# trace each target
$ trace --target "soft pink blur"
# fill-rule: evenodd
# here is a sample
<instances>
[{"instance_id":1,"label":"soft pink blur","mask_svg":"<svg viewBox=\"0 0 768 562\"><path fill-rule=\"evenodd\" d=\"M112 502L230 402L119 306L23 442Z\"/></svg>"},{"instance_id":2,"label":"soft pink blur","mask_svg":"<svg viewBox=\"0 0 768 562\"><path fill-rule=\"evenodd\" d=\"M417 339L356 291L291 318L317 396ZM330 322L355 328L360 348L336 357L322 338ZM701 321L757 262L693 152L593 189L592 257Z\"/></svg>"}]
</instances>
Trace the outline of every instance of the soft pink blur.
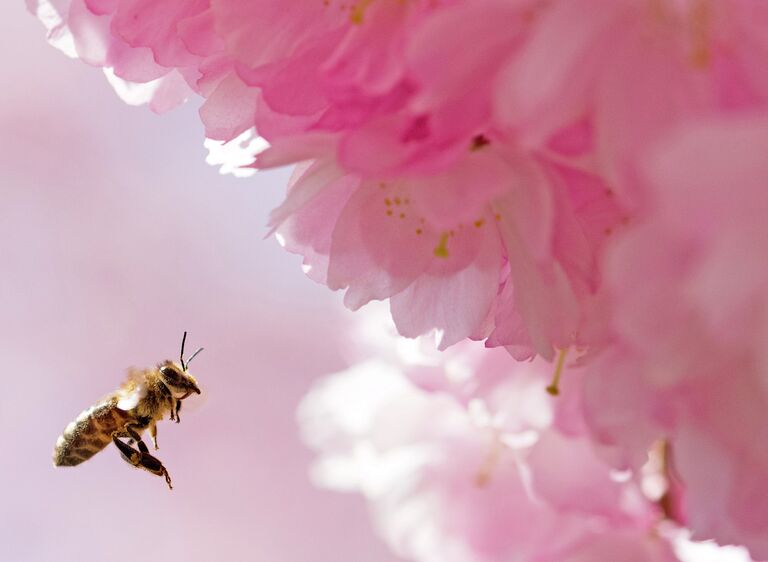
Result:
<instances>
[{"instance_id":1,"label":"soft pink blur","mask_svg":"<svg viewBox=\"0 0 768 562\"><path fill-rule=\"evenodd\" d=\"M343 368L342 305L336 296L302 276L297 260L263 237L267 212L281 200L288 172L263 174L247 180L221 176L204 162L203 135L193 104L159 118L145 109L129 108L114 95L100 71L66 58L46 43L42 26L24 10L23 1L0 3L0 31L4 40L4 84L0 92L0 164L2 203L0 210L0 345L4 375L0 403L4 450L0 467L0 539L3 560L111 561L132 560L253 560L271 562L394 561L372 532L361 498L315 491L306 476L310 456L298 439L294 407L315 377ZM205 392L199 405L186 404L180 426L167 422L158 427L160 455L172 475L175 489L170 493L162 479L128 467L111 447L79 467L54 469L50 457L56 438L69 420L120 383L128 366L144 367L177 355L182 330L189 330L189 347L206 346L191 368Z\"/></svg>"}]
</instances>

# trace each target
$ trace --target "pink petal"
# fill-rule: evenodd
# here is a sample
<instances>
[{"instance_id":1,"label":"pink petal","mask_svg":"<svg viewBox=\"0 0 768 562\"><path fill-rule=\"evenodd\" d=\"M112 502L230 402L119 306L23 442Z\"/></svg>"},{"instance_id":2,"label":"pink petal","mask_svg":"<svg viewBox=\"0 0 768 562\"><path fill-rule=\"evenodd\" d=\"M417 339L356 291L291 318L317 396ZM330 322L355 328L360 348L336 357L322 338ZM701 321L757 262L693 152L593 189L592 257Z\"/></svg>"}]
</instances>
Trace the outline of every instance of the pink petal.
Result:
<instances>
[{"instance_id":1,"label":"pink petal","mask_svg":"<svg viewBox=\"0 0 768 562\"><path fill-rule=\"evenodd\" d=\"M626 10L627 0L617 0L607 4L593 0L556 1L553 6L539 15L532 36L517 55L500 74L496 95L496 113L500 121L509 126L522 127L529 142L539 144L557 130L570 123L586 109L586 96L608 46L608 32Z\"/></svg>"},{"instance_id":2,"label":"pink petal","mask_svg":"<svg viewBox=\"0 0 768 562\"><path fill-rule=\"evenodd\" d=\"M208 8L208 0L165 0L161 2L154 0L122 0L119 4L111 24L113 32L123 38L131 47L150 47L157 63L167 67L184 66L195 62L196 58L189 52L177 33L177 24L189 17L194 17Z\"/></svg>"},{"instance_id":3,"label":"pink petal","mask_svg":"<svg viewBox=\"0 0 768 562\"><path fill-rule=\"evenodd\" d=\"M291 193L282 207L275 211L278 215L273 221L281 220L278 232L286 249L291 252L301 254L306 274L316 282L326 283L333 231L341 213L352 194L357 190L359 183L354 177L346 176L327 183L315 176L307 178L302 175L294 184ZM291 212L287 214L285 206L291 207Z\"/></svg>"},{"instance_id":4,"label":"pink petal","mask_svg":"<svg viewBox=\"0 0 768 562\"><path fill-rule=\"evenodd\" d=\"M406 289L391 298L391 313L400 334L409 337L415 337L435 329L440 331L439 349L444 349L473 334L485 319L497 292L501 262L500 255L501 247L498 232L491 225L479 230L480 236L474 236L471 242L475 255L471 263L459 270L447 274L430 268ZM449 244L449 251L455 251L458 244L452 239ZM443 262L440 257L432 260ZM463 233L459 232L457 236L462 237Z\"/></svg>"},{"instance_id":5,"label":"pink petal","mask_svg":"<svg viewBox=\"0 0 768 562\"><path fill-rule=\"evenodd\" d=\"M339 218L334 232L329 271L329 289L348 288L344 303L354 309L371 300L388 298L406 288L428 267L440 238L407 207L407 195L400 195L396 188L383 188L376 184L364 184L350 200ZM395 209L395 198L402 202L403 209Z\"/></svg>"},{"instance_id":6,"label":"pink petal","mask_svg":"<svg viewBox=\"0 0 768 562\"><path fill-rule=\"evenodd\" d=\"M254 126L258 91L247 86L234 74L230 74L221 81L198 111L206 129L206 137L211 139L228 141Z\"/></svg>"},{"instance_id":7,"label":"pink petal","mask_svg":"<svg viewBox=\"0 0 768 562\"><path fill-rule=\"evenodd\" d=\"M488 205L493 199L509 188L511 172L508 165L489 150L481 150L471 154L467 149L467 156L458 161L455 165L443 171L406 180L405 185L409 186L414 204L428 221L437 228L446 229L461 224L469 226L479 220L485 221L484 215Z\"/></svg>"}]
</instances>

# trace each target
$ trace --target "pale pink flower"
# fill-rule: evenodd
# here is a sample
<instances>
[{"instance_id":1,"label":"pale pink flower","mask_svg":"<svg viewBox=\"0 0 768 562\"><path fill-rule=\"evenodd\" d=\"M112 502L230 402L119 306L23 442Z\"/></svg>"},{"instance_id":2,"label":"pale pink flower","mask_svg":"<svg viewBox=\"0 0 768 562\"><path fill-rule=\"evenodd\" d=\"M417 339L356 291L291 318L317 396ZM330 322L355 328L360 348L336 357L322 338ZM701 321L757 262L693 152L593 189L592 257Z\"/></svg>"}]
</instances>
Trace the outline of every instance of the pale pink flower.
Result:
<instances>
[{"instance_id":1,"label":"pale pink flower","mask_svg":"<svg viewBox=\"0 0 768 562\"><path fill-rule=\"evenodd\" d=\"M407 342L394 336L394 330L376 331L369 335L381 355L321 381L300 405L299 418L306 441L321 454L312 472L317 484L338 490L360 492L369 500L376 529L395 552L409 560L435 562L545 562L613 560L623 547L629 560L677 561L665 539L649 535L660 514L655 504L643 497L635 479L617 476L597 455L584 435L567 435L551 426L556 402L544 389L549 370L543 362L517 364L502 350L488 350L468 341L439 354L423 339Z\"/></svg>"},{"instance_id":2,"label":"pale pink flower","mask_svg":"<svg viewBox=\"0 0 768 562\"><path fill-rule=\"evenodd\" d=\"M768 513L763 499L768 493L768 452L757 444L768 440L768 426L764 421L768 400L766 338L768 334L768 267L760 252L768 246L768 190L768 121L764 116L746 115L738 119L720 120L683 127L653 149L640 171L653 210L648 219L617 244L609 259L609 289L613 296L615 349L593 366L585 382L585 407L596 439L621 451L615 459L619 465L637 466L650 443L662 436L671 444L673 468L682 485L681 511L695 538L747 546L757 560L768 558Z\"/></svg>"},{"instance_id":3,"label":"pale pink flower","mask_svg":"<svg viewBox=\"0 0 768 562\"><path fill-rule=\"evenodd\" d=\"M375 521L380 532L397 553L413 560L445 561L558 559L554 556L592 528L588 522L530 498L521 468L491 427L476 426L466 410L447 396L419 391L396 373L374 363L367 363L321 386L301 407L307 434L315 447L321 447L326 455L316 469L316 477L320 483L339 489L359 489L371 500ZM604 467L604 484L610 484Z\"/></svg>"},{"instance_id":4,"label":"pale pink flower","mask_svg":"<svg viewBox=\"0 0 768 562\"><path fill-rule=\"evenodd\" d=\"M373 299L391 298L392 314L402 335L413 337L437 328L442 333L441 348L468 337L479 339L489 336L489 345L507 346L517 357L526 358L539 354L552 359L555 347L587 345L600 337L596 298L600 285L599 258L604 241L622 217L608 190L596 177L492 145L468 154L447 169L429 174L409 174L366 181L358 175L345 174L336 163L317 161L299 170L291 184L286 202L273 213L273 221L289 250L304 254L310 276L334 289L347 289L345 303L354 309Z\"/></svg>"},{"instance_id":5,"label":"pale pink flower","mask_svg":"<svg viewBox=\"0 0 768 562\"><path fill-rule=\"evenodd\" d=\"M313 1L165 0L161 2L76 0L55 4L56 24L49 23L52 37L66 32L75 40L75 53L88 62L106 67L121 92L134 103L149 101L157 111L174 105L192 90L207 98L200 111L209 138L228 141L254 128L273 145L256 159L257 168L311 161L297 172L285 202L272 216L289 250L304 254L313 278L347 292L346 303L354 309L372 299L391 298L392 313L402 334L413 336L439 329L443 348L468 337L489 340L489 345L505 346L518 358L553 357L555 348L599 342L602 336L595 298L600 286L599 262L603 240L623 216L599 178L517 147L514 139L499 133L494 118L494 84L504 63L516 54L530 33L534 2L491 1L443 3L360 2L351 6ZM457 27L472 50L453 39ZM55 5L39 0L38 13Z\"/></svg>"}]
</instances>

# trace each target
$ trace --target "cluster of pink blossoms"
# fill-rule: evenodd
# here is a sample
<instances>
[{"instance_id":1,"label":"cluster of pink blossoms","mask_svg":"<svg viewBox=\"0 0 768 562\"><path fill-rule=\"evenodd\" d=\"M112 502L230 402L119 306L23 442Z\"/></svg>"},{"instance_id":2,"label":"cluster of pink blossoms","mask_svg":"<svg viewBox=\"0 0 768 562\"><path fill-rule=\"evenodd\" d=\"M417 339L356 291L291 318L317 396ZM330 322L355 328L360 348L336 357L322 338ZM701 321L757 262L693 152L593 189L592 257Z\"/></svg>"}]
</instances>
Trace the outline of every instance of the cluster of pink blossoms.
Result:
<instances>
[{"instance_id":1,"label":"cluster of pink blossoms","mask_svg":"<svg viewBox=\"0 0 768 562\"><path fill-rule=\"evenodd\" d=\"M640 471L617 471L601 460L581 419L578 393L554 397L544 390L552 369L542 360L511 365L504 350L482 348L475 342L462 342L440 354L429 337L408 340L399 337L381 309L365 310L349 337L360 349L361 363L318 382L299 407L299 418L306 442L321 455L312 470L316 484L339 491L362 493L368 501L377 531L400 557L421 562L750 562L745 552L721 551L711 545L690 553L692 544L675 520L676 485L671 479L668 452L660 443ZM565 386L584 376L584 367L573 369Z\"/></svg>"},{"instance_id":2,"label":"cluster of pink blossoms","mask_svg":"<svg viewBox=\"0 0 768 562\"><path fill-rule=\"evenodd\" d=\"M194 93L206 99L200 110L208 138L230 142L253 130L270 144L252 163L257 169L298 163L284 203L272 213L272 225L290 251L302 254L311 278L344 291L350 308L387 298L399 334L412 337L436 330L441 350L469 338L504 348L517 359L565 363L560 401L582 440L548 452L570 458L569 446L586 447L607 467L634 475L625 485L605 485L619 496L633 486L651 451L662 445L669 489L663 516L690 529L694 538L747 546L755 559L768 559L768 300L768 4L763 0L29 0L58 48L104 69L124 99L166 111ZM562 554L587 540L547 545L518 533L515 521L591 512L591 475L571 490L566 482L550 482L563 496L529 513L518 500L528 475L539 469L534 447L531 458L497 467L499 494L460 510L461 521L442 519L432 503L411 508L402 528L385 530L415 560L592 560L591 554ZM404 441L433 430L437 459L446 441L469 453L480 446L465 410L457 409L447 427L429 422L431 408L450 408L442 397L411 388L402 391L425 406L401 422ZM455 555L429 555L403 537L422 523L424 536L473 523L494 544L478 550L473 541L455 544ZM604 540L623 545L648 517L636 510L625 516L634 522ZM400 510L410 491L405 480L396 499L386 499L382 513ZM463 465L445 464L424 469L449 471L446 482L463 478ZM507 379L513 392L526 376L509 361ZM502 412L526 425L519 401ZM501 508L492 533L480 523ZM512 555L513 543L541 558ZM541 442L566 438L543 432Z\"/></svg>"}]
</instances>

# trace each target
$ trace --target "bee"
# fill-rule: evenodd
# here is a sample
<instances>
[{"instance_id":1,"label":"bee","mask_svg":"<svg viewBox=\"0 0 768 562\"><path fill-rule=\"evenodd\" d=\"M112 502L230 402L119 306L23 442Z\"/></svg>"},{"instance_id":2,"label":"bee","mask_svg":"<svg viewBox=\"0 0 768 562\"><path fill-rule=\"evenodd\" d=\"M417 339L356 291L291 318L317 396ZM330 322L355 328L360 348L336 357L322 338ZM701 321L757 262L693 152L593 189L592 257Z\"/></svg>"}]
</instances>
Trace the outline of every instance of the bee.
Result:
<instances>
[{"instance_id":1,"label":"bee","mask_svg":"<svg viewBox=\"0 0 768 562\"><path fill-rule=\"evenodd\" d=\"M158 449L156 424L168 413L171 420L180 421L179 415L183 400L192 394L201 392L196 380L188 371L189 364L204 348L199 348L185 363L184 350L187 332L184 332L181 345L180 363L167 360L153 368L142 370L131 369L127 379L120 388L83 412L65 428L64 432L58 437L53 454L54 466L75 466L89 459L112 442L118 449L123 459L131 465L159 476L164 476L168 486L172 489L170 474L160 460L151 454L141 435L147 428L155 450Z\"/></svg>"}]
</instances>

